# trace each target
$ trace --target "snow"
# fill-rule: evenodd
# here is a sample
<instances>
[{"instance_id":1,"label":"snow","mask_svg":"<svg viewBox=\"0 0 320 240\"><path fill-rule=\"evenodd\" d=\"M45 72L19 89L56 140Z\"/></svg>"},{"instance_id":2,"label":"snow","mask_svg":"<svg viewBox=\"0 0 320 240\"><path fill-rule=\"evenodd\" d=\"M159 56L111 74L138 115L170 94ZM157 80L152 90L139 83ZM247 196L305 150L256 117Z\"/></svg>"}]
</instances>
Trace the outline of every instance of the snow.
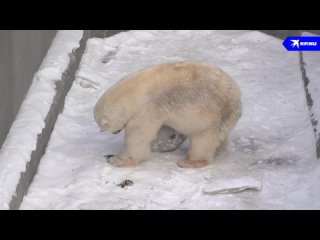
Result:
<instances>
[{"instance_id":1,"label":"snow","mask_svg":"<svg viewBox=\"0 0 320 240\"><path fill-rule=\"evenodd\" d=\"M319 123L316 125L316 129L317 139L320 139L320 53L318 52L307 51L302 53L304 62L305 64L306 73L307 77L310 81L307 87L308 91L313 99L313 105L309 111L313 114L313 118ZM303 32L302 36L317 36L317 35L306 32Z\"/></svg>"},{"instance_id":2,"label":"snow","mask_svg":"<svg viewBox=\"0 0 320 240\"><path fill-rule=\"evenodd\" d=\"M65 108L59 116L46 151L42 159L37 173L22 204L20 209L320 209L320 192L318 184L320 177L320 165L316 158L315 141L308 111L300 69L298 52L288 52L283 48L281 40L256 31L201 31L134 31L124 32L105 39L93 39L89 40L73 85L66 99ZM200 169L183 169L176 166L176 161L185 157L188 147L188 140L176 151L163 153L153 152L150 160L136 167L130 168L116 168L106 163L105 155L119 153L125 141L123 133L116 135L100 132L93 118L93 109L96 102L106 89L124 76L142 68L161 63L182 60L196 60L213 64L223 69L236 80L242 90L243 115L230 135L231 143L228 152L216 158L210 166ZM203 192L211 186L216 189L251 188L259 190L209 194ZM134 183L121 188L121 183L128 179Z\"/></svg>"},{"instance_id":3,"label":"snow","mask_svg":"<svg viewBox=\"0 0 320 240\"><path fill-rule=\"evenodd\" d=\"M21 172L25 171L26 164L30 159L31 152L36 149L37 137L42 131L45 125L44 120L49 110L55 94L55 85L56 81L61 79L62 74L66 69L69 63L69 53L79 46L79 41L82 37L83 31L59 31L54 39L50 48L38 71L35 75L26 97L15 120L1 149L0 154L0 209L8 209L9 203L19 181Z\"/></svg>"}]
</instances>

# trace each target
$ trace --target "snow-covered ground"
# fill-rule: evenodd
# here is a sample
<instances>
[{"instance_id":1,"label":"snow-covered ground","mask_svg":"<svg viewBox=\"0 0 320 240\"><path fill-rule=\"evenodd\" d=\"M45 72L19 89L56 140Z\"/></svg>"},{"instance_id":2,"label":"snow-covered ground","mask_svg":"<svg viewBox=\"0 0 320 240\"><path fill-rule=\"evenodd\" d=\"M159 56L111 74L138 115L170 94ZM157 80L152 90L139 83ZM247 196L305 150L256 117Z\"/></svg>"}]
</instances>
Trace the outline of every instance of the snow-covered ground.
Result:
<instances>
[{"instance_id":1,"label":"snow-covered ground","mask_svg":"<svg viewBox=\"0 0 320 240\"><path fill-rule=\"evenodd\" d=\"M69 55L73 49L79 48L79 42L83 33L82 29L73 31L59 31L53 41L49 50L38 71L35 75L31 86L17 116L0 151L0 209L8 209L11 198L15 192L17 185L19 181L21 172L25 171L26 165L30 158L31 153L36 149L37 138L45 126L45 119L49 111L56 92L55 87L56 82L61 79L61 76L68 66L70 60Z\"/></svg>"},{"instance_id":2,"label":"snow-covered ground","mask_svg":"<svg viewBox=\"0 0 320 240\"><path fill-rule=\"evenodd\" d=\"M316 127L316 131L317 139L320 139L320 53L311 51L309 52L307 51L302 53L306 71L307 78L309 79L309 83L307 87L309 94L312 96L313 100L314 98L313 105L310 110L311 114L313 114L313 116L312 116L318 123ZM305 32L301 35L306 36L317 36L308 32Z\"/></svg>"},{"instance_id":3,"label":"snow-covered ground","mask_svg":"<svg viewBox=\"0 0 320 240\"><path fill-rule=\"evenodd\" d=\"M38 172L22 204L20 209L320 209L320 163L316 160L315 141L306 102L299 64L298 52L288 52L283 48L281 40L256 31L129 31L104 39L90 39L84 55L75 81L67 97L65 107L58 119L45 154L41 161ZM208 167L200 169L183 169L176 166L176 161L184 157L188 147L188 141L180 149L166 153L152 153L151 160L133 168L116 168L106 163L104 155L118 153L123 145L123 133L116 135L100 132L93 118L93 107L104 91L122 77L139 69L161 63L182 60L197 60L217 65L232 76L242 89L243 115L231 134L231 144L227 153L219 157Z\"/></svg>"}]
</instances>

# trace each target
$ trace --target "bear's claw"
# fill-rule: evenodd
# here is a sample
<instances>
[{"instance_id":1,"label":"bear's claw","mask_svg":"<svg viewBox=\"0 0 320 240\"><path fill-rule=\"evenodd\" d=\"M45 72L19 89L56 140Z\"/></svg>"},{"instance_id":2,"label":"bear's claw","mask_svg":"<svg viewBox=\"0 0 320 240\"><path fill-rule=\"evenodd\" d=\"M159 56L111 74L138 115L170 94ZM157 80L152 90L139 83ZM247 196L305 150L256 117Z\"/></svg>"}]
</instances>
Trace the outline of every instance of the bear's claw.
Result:
<instances>
[{"instance_id":1,"label":"bear's claw","mask_svg":"<svg viewBox=\"0 0 320 240\"><path fill-rule=\"evenodd\" d=\"M112 157L116 155L109 154L104 156L107 160L108 159Z\"/></svg>"}]
</instances>

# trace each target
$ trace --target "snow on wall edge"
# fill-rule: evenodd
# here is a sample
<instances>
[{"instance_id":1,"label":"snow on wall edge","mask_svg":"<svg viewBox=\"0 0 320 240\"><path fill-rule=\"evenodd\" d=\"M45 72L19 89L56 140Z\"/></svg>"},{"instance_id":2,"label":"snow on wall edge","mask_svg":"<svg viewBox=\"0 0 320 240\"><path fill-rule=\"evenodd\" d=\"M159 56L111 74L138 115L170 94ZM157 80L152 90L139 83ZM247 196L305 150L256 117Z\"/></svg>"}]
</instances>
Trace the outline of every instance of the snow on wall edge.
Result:
<instances>
[{"instance_id":1,"label":"snow on wall edge","mask_svg":"<svg viewBox=\"0 0 320 240\"><path fill-rule=\"evenodd\" d=\"M70 61L70 54L74 49L79 47L79 42L83 35L83 30L60 30L55 37L39 69L35 74L31 85L25 99L15 120L0 151L0 209L8 209L12 197L15 193L17 185L19 182L21 173L26 170L26 166L30 159L32 152L36 149L37 143L37 138L41 133L45 126L45 119L49 111L56 92L56 82L62 79L62 75L67 68Z\"/></svg>"}]
</instances>

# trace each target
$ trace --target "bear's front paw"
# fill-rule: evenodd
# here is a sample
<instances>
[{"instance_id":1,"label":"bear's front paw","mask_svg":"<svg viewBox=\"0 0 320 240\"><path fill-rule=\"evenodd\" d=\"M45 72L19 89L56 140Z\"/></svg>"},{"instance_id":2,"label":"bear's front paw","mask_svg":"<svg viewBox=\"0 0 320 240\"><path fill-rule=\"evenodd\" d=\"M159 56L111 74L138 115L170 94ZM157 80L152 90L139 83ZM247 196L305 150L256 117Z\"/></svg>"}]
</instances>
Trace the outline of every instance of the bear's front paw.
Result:
<instances>
[{"instance_id":1,"label":"bear's front paw","mask_svg":"<svg viewBox=\"0 0 320 240\"><path fill-rule=\"evenodd\" d=\"M130 167L136 165L136 164L132 159L128 158L122 158L118 156L114 156L107 159L108 164L109 163L115 167Z\"/></svg>"},{"instance_id":2,"label":"bear's front paw","mask_svg":"<svg viewBox=\"0 0 320 240\"><path fill-rule=\"evenodd\" d=\"M177 165L182 168L200 168L204 167L208 165L208 161L206 160L199 160L195 161L185 160L182 160L178 161Z\"/></svg>"}]
</instances>

